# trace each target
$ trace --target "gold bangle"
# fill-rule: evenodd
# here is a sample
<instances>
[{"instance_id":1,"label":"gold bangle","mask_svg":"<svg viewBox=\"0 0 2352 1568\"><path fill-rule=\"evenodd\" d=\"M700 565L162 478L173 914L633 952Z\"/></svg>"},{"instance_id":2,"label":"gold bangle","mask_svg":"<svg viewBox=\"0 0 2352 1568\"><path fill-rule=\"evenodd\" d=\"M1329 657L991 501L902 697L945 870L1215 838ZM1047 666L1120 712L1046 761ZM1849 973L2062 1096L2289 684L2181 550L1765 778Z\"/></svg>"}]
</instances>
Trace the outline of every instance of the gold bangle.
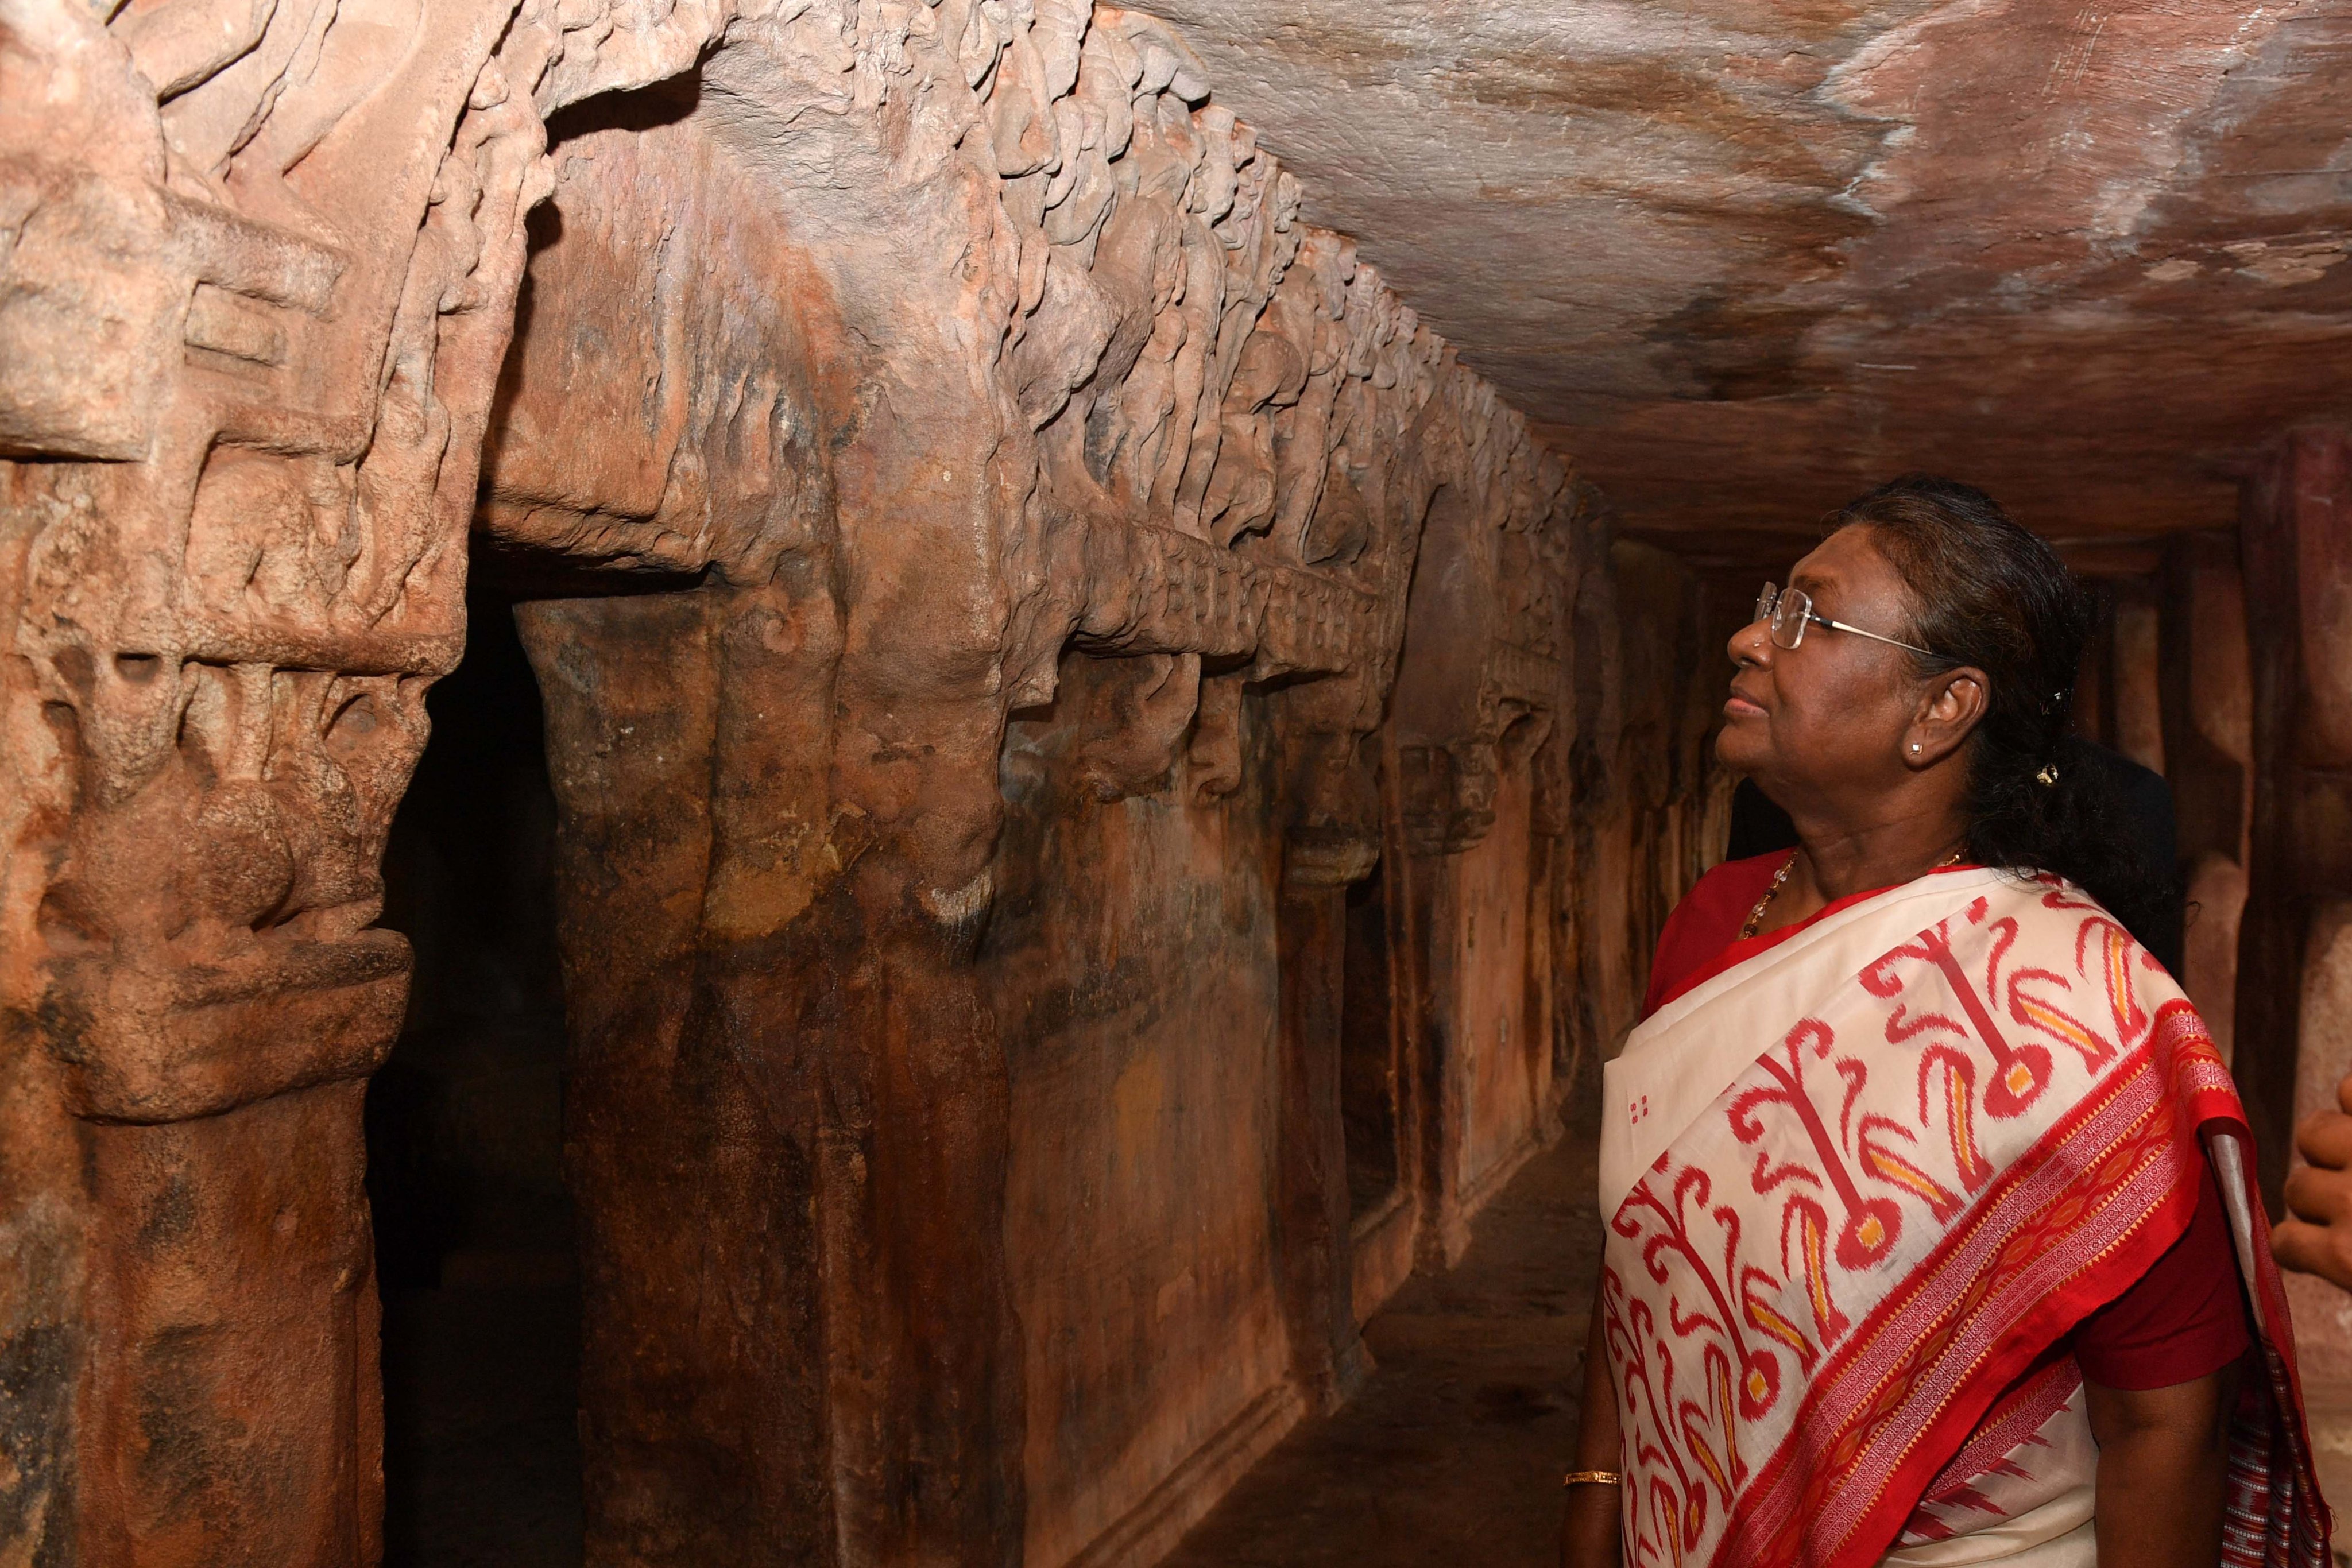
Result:
<instances>
[{"instance_id":1,"label":"gold bangle","mask_svg":"<svg viewBox=\"0 0 2352 1568\"><path fill-rule=\"evenodd\" d=\"M1621 1473L1597 1469L1570 1470L1564 1475L1563 1487L1571 1487L1580 1484L1591 1484L1619 1486L1623 1483Z\"/></svg>"}]
</instances>

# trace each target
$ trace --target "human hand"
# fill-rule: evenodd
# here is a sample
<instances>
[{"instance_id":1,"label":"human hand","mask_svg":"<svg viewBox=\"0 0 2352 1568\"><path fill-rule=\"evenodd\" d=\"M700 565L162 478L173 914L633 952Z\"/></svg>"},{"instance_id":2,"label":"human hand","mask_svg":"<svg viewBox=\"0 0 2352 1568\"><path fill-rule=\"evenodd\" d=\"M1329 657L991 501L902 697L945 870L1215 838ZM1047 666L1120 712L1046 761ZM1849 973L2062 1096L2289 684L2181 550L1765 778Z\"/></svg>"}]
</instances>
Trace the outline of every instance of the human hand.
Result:
<instances>
[{"instance_id":1,"label":"human hand","mask_svg":"<svg viewBox=\"0 0 2352 1568\"><path fill-rule=\"evenodd\" d=\"M2338 1084L2338 1110L2319 1112L2305 1119L2296 1130L2296 1149L2307 1164L2292 1171L2284 1188L2287 1215L2273 1233L2273 1253L2282 1267L2320 1276L2347 1290L2352 1290L2352 1075Z\"/></svg>"}]
</instances>

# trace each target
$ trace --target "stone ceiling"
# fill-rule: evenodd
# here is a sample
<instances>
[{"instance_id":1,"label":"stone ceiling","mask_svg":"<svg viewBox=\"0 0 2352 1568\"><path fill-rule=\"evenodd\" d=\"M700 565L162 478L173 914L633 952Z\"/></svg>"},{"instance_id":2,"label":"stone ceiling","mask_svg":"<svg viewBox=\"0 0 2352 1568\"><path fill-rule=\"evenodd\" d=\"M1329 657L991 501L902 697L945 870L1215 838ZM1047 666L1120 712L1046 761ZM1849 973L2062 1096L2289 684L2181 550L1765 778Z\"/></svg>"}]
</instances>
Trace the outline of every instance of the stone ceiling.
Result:
<instances>
[{"instance_id":1,"label":"stone ceiling","mask_svg":"<svg viewBox=\"0 0 2352 1568\"><path fill-rule=\"evenodd\" d=\"M2059 538L2122 541L2234 521L2236 465L2284 423L2352 411L2352 0L1910 0L1871 5L1824 0L1165 0L1158 8L1200 47L1216 93L1303 177L1311 219L1351 233L1404 297L1611 494L1627 532L1731 559L1780 557L1824 509L1891 473L1924 466L1989 486L2027 521Z\"/></svg>"}]
</instances>

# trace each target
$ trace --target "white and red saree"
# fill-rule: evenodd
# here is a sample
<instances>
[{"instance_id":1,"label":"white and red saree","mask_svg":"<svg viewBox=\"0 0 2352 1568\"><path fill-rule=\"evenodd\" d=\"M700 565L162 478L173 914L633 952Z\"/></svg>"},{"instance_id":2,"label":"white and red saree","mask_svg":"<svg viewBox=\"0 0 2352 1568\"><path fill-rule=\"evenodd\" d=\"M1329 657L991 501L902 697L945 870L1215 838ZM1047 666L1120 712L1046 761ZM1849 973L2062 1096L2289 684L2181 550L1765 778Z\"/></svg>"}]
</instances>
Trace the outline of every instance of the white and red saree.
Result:
<instances>
[{"instance_id":1,"label":"white and red saree","mask_svg":"<svg viewBox=\"0 0 2352 1568\"><path fill-rule=\"evenodd\" d=\"M2194 1161L2210 1158L2230 1219L2257 1338L2233 1426L2224 1563L2326 1568L2328 1523L2313 1479L2283 1294L2270 1255L2242 1108L2201 1023L2171 978L2079 888L1975 869L1937 873L1834 912L1660 1008L1605 1070L1600 1196L1609 1231L1600 1303L1622 1429L1627 1563L1827 1568L2001 1563L2022 1568L2092 1568L2095 1448L2084 1416L2080 1373L2058 1342L2140 1276L2188 1227L2200 1185Z\"/></svg>"}]
</instances>

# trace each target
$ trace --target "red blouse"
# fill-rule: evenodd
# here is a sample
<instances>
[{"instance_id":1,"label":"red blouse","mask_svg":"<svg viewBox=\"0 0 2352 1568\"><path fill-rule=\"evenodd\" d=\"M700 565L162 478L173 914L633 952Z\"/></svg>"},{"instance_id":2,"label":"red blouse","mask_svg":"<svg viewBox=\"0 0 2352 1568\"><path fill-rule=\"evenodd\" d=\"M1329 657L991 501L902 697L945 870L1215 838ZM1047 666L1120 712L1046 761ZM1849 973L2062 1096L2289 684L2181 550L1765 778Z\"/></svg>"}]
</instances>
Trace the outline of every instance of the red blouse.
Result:
<instances>
[{"instance_id":1,"label":"red blouse","mask_svg":"<svg viewBox=\"0 0 2352 1568\"><path fill-rule=\"evenodd\" d=\"M2250 1344L2234 1249L2210 1163L2203 1166L2198 1207L2185 1233L2126 1291L2078 1323L2065 1341L2088 1379L2106 1387L2149 1390L2208 1376L2239 1358ZM1741 941L1737 935L1787 856L1777 852L1717 866L1706 873L1671 914L1658 943L1643 1012L1645 1017L1707 978L1774 946L1823 917L1885 889L1853 894L1797 923Z\"/></svg>"}]
</instances>

